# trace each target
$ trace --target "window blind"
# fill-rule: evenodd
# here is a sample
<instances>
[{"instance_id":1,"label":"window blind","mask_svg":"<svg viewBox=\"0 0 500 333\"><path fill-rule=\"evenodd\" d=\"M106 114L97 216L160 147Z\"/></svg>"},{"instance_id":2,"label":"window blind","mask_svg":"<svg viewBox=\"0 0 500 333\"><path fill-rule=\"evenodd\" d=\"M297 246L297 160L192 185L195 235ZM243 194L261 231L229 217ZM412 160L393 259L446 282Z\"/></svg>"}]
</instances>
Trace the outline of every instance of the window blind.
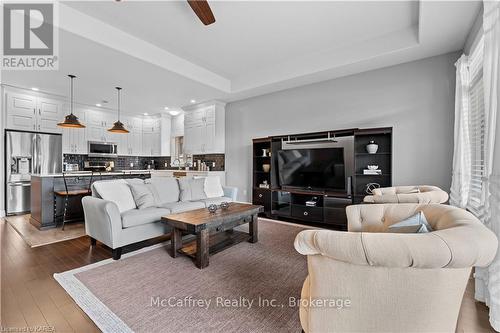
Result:
<instances>
[{"instance_id":1,"label":"window blind","mask_svg":"<svg viewBox=\"0 0 500 333\"><path fill-rule=\"evenodd\" d=\"M482 69L483 57L483 49L481 41L469 58L470 87L469 92L470 101L469 110L469 126L471 173L471 180L468 207L466 207L478 216L480 213L481 199L483 191L484 161L485 129L486 131L483 82L483 73Z\"/></svg>"}]
</instances>

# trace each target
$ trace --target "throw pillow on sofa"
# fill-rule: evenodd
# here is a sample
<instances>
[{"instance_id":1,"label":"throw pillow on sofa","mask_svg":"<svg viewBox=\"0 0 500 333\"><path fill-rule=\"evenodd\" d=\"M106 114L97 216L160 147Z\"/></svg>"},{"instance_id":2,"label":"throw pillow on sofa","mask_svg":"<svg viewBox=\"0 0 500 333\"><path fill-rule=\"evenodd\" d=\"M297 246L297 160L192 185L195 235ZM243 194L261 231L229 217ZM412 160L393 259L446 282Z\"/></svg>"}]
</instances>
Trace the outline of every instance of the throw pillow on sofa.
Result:
<instances>
[{"instance_id":1,"label":"throw pillow on sofa","mask_svg":"<svg viewBox=\"0 0 500 333\"><path fill-rule=\"evenodd\" d=\"M156 202L155 197L153 193L154 189L152 188L152 184L141 183L129 183L130 189L133 197L138 209L142 209L156 206Z\"/></svg>"},{"instance_id":2,"label":"throw pillow on sofa","mask_svg":"<svg viewBox=\"0 0 500 333\"><path fill-rule=\"evenodd\" d=\"M120 213L128 210L135 209L136 205L133 197L128 183L125 180L121 179L120 180L110 181L96 182L92 185L102 199L113 202L117 205Z\"/></svg>"},{"instance_id":3,"label":"throw pillow on sofa","mask_svg":"<svg viewBox=\"0 0 500 333\"><path fill-rule=\"evenodd\" d=\"M203 177L204 179L204 191L206 195L207 198L217 198L222 197L224 196L224 192L220 181L220 177L216 176L209 176L207 177Z\"/></svg>"},{"instance_id":4,"label":"throw pillow on sofa","mask_svg":"<svg viewBox=\"0 0 500 333\"><path fill-rule=\"evenodd\" d=\"M412 216L400 222L393 224L387 228L387 232L400 233L427 233L433 231L424 214L422 211L420 211Z\"/></svg>"},{"instance_id":5,"label":"throw pillow on sofa","mask_svg":"<svg viewBox=\"0 0 500 333\"><path fill-rule=\"evenodd\" d=\"M205 182L205 178L193 178L183 177L179 179L180 195L180 201L194 201L198 200L207 199L207 195L206 195L204 190Z\"/></svg>"},{"instance_id":6,"label":"throw pillow on sofa","mask_svg":"<svg viewBox=\"0 0 500 333\"><path fill-rule=\"evenodd\" d=\"M154 177L145 181L146 184L151 184L151 192L152 192L156 202L156 206L159 207L166 203L178 202L180 193L179 184L177 179L173 177Z\"/></svg>"}]
</instances>

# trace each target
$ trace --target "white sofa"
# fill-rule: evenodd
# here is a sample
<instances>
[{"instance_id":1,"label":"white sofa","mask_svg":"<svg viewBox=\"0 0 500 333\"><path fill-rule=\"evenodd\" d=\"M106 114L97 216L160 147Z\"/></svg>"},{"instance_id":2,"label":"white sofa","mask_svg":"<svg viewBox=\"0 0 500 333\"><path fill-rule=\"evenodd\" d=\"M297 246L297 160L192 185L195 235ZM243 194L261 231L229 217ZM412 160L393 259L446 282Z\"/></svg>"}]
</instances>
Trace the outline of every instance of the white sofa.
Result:
<instances>
[{"instance_id":1,"label":"white sofa","mask_svg":"<svg viewBox=\"0 0 500 333\"><path fill-rule=\"evenodd\" d=\"M308 258L308 276L304 282L301 296L300 319L304 332L455 332L461 301L473 266L483 267L489 265L495 256L499 244L496 236L469 212L455 207L437 204L426 205L410 204L372 204L347 207L348 225L349 232L342 232L326 230L309 230L300 232L295 239L295 249ZM423 212L434 232L419 234L384 233L388 226L407 218L419 211ZM349 300L350 304L343 309L309 302L313 300L330 300L335 299Z\"/></svg>"},{"instance_id":2,"label":"white sofa","mask_svg":"<svg viewBox=\"0 0 500 333\"><path fill-rule=\"evenodd\" d=\"M113 250L113 259L120 259L123 246L160 236L170 232L169 228L161 221L161 217L173 213L177 213L207 207L211 204L219 204L224 201L229 202L236 200L237 189L232 187L222 187L223 196L194 200L181 200L181 192L178 179L171 177L160 177L144 180L136 179L104 181L95 182L92 186L92 196L84 197L82 201L84 211L86 234L91 237L91 245L95 245L96 239L109 247ZM154 194L158 202L155 206L141 209L134 207L121 212L119 198L133 193L123 193L130 190L129 186L124 186L124 182L131 184L150 183L153 187ZM99 184L105 182L108 189L107 200L104 200L98 190ZM115 194L109 199L109 189L113 190L112 186L116 186Z\"/></svg>"},{"instance_id":3,"label":"white sofa","mask_svg":"<svg viewBox=\"0 0 500 333\"><path fill-rule=\"evenodd\" d=\"M446 203L449 197L447 192L444 191L438 187L427 185L420 185L416 186L400 186L380 188L375 189L372 191L372 195L365 196L363 201L366 203L418 203L422 204L441 203Z\"/></svg>"}]
</instances>

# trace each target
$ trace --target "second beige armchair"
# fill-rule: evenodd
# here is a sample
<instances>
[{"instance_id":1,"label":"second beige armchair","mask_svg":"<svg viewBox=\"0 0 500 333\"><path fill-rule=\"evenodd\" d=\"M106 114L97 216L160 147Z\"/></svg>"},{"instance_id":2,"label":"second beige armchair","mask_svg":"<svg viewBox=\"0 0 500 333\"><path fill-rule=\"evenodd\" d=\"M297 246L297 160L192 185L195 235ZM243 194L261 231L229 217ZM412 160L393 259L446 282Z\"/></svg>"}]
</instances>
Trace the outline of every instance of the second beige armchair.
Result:
<instances>
[{"instance_id":1,"label":"second beige armchair","mask_svg":"<svg viewBox=\"0 0 500 333\"><path fill-rule=\"evenodd\" d=\"M365 196L364 201L366 203L419 203L423 204L440 203L444 203L448 201L448 193L439 188L440 187L425 185L418 186L401 186L381 188L375 189L372 191L372 195Z\"/></svg>"}]
</instances>

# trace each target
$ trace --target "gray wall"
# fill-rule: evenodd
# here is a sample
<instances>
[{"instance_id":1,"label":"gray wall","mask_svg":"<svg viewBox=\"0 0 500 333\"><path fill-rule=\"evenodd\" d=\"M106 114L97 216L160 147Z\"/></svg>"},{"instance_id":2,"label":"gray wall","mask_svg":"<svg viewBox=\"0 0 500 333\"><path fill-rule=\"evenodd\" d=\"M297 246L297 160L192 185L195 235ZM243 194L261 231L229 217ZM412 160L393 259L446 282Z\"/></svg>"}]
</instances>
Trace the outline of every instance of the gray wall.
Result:
<instances>
[{"instance_id":1,"label":"gray wall","mask_svg":"<svg viewBox=\"0 0 500 333\"><path fill-rule=\"evenodd\" d=\"M456 52L404 64L287 90L231 103L226 106L226 160L227 184L239 187L239 200L250 200L251 190L251 143L253 138L275 135L348 128L393 127L393 183L397 185L418 184L430 184L439 186L446 190L450 189L453 143L455 72L454 63L461 53Z\"/></svg>"}]
</instances>

